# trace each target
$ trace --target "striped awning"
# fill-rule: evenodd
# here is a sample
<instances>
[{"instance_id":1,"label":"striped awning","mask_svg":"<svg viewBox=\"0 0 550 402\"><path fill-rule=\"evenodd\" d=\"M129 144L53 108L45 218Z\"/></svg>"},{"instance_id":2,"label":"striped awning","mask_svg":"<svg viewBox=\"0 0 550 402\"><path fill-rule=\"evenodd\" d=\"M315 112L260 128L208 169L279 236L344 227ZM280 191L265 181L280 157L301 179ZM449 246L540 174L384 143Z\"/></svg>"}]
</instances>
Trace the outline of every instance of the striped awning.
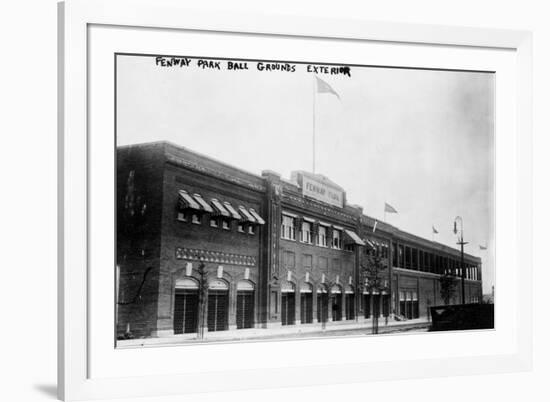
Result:
<instances>
[{"instance_id":1,"label":"striped awning","mask_svg":"<svg viewBox=\"0 0 550 402\"><path fill-rule=\"evenodd\" d=\"M256 219L252 216L250 212L243 206L242 205L238 208L241 215L242 220L251 223L257 223Z\"/></svg>"},{"instance_id":2,"label":"striped awning","mask_svg":"<svg viewBox=\"0 0 550 402\"><path fill-rule=\"evenodd\" d=\"M260 225L264 225L265 223L264 219L262 219L258 213L253 209L251 207L250 212L252 215Z\"/></svg>"},{"instance_id":3,"label":"striped awning","mask_svg":"<svg viewBox=\"0 0 550 402\"><path fill-rule=\"evenodd\" d=\"M366 245L364 241L354 232L350 230L346 229L344 231L347 236L352 240L352 242L358 245L364 246Z\"/></svg>"},{"instance_id":4,"label":"striped awning","mask_svg":"<svg viewBox=\"0 0 550 402\"><path fill-rule=\"evenodd\" d=\"M264 225L265 221L254 209L246 207L242 205L238 206L238 211L227 201L222 202L215 198L211 199L209 202L199 194L195 192L192 196L187 190L178 190L178 207L181 209L191 209L196 211L205 212L215 216L220 216L254 224Z\"/></svg>"},{"instance_id":5,"label":"striped awning","mask_svg":"<svg viewBox=\"0 0 550 402\"><path fill-rule=\"evenodd\" d=\"M184 190L179 190L178 195L179 193L179 198L178 203L179 207L183 209L187 209L202 210L200 206L196 200L188 193Z\"/></svg>"},{"instance_id":6,"label":"striped awning","mask_svg":"<svg viewBox=\"0 0 550 402\"><path fill-rule=\"evenodd\" d=\"M241 220L242 218L240 215L229 202L225 201L223 205L224 205L225 209L227 209L231 215L231 217L237 220Z\"/></svg>"},{"instance_id":7,"label":"striped awning","mask_svg":"<svg viewBox=\"0 0 550 402\"><path fill-rule=\"evenodd\" d=\"M214 207L215 212L214 213L218 216L231 217L231 215L224 207L220 201L216 199L212 199L211 202Z\"/></svg>"},{"instance_id":8,"label":"striped awning","mask_svg":"<svg viewBox=\"0 0 550 402\"><path fill-rule=\"evenodd\" d=\"M194 193L196 194L193 194L194 199L199 203L203 210L209 213L213 213L214 211L210 205L204 200L200 194Z\"/></svg>"}]
</instances>

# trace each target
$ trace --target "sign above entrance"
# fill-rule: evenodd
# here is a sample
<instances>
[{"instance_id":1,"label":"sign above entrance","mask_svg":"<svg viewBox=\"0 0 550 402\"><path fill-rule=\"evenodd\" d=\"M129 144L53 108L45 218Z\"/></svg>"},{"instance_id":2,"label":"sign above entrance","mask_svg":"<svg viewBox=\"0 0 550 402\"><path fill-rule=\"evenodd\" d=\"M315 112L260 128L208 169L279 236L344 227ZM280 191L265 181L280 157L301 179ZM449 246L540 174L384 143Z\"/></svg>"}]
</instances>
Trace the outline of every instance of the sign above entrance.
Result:
<instances>
[{"instance_id":1,"label":"sign above entrance","mask_svg":"<svg viewBox=\"0 0 550 402\"><path fill-rule=\"evenodd\" d=\"M301 187L303 195L331 205L343 208L344 204L344 198L345 194L343 189L322 175L316 175L305 172L299 171L292 173L292 179Z\"/></svg>"}]
</instances>

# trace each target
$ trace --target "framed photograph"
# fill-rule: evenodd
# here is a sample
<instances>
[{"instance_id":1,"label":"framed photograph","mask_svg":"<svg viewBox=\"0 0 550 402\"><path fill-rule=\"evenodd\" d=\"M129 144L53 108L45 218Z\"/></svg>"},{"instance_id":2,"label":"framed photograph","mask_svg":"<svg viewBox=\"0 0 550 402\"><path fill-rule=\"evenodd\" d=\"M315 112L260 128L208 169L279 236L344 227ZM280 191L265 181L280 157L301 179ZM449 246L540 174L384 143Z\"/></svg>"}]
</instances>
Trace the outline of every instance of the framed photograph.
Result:
<instances>
[{"instance_id":1,"label":"framed photograph","mask_svg":"<svg viewBox=\"0 0 550 402\"><path fill-rule=\"evenodd\" d=\"M527 370L531 364L531 38L529 32L211 12L184 9L174 1L133 1L131 14L125 1L73 1L59 4L59 397L65 400L166 395L171 394Z\"/></svg>"}]
</instances>

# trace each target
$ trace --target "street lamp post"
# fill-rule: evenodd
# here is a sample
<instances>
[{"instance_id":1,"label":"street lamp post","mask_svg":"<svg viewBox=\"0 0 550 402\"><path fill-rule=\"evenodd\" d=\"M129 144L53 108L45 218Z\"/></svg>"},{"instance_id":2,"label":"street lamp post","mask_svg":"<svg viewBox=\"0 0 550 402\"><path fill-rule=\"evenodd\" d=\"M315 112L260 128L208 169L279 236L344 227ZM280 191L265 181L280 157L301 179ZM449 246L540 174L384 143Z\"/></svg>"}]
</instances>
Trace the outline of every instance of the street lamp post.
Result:
<instances>
[{"instance_id":1,"label":"street lamp post","mask_svg":"<svg viewBox=\"0 0 550 402\"><path fill-rule=\"evenodd\" d=\"M464 254L464 245L469 243L464 241L463 236L463 221L461 216L456 216L454 223L454 233L458 235L458 240L457 244L461 245L461 288L462 304L466 304L465 301L465 277ZM457 230L457 222L461 223L460 224L460 231Z\"/></svg>"}]
</instances>

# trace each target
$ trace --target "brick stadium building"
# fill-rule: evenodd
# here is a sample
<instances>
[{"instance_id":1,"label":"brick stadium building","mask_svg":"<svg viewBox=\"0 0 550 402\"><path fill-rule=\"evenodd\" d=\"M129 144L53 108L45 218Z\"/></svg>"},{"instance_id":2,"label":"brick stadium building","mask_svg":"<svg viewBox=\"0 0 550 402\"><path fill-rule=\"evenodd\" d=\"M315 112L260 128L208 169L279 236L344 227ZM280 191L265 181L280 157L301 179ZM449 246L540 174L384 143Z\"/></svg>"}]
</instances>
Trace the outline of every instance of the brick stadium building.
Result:
<instances>
[{"instance_id":1,"label":"brick stadium building","mask_svg":"<svg viewBox=\"0 0 550 402\"><path fill-rule=\"evenodd\" d=\"M118 147L117 154L117 333L121 337L129 330L137 337L180 336L184 339L196 337L199 325L207 332L278 328L312 328L369 322L373 315L405 319L428 319L429 306L442 304L439 277L445 273L460 276L460 253L455 249L413 235L364 215L361 207L347 204L345 190L323 176L301 171L294 172L289 181L274 172L264 171L260 177L167 142ZM465 254L465 302L472 303L481 302L481 259ZM376 257L382 268L374 279L365 273ZM458 288L452 304L462 302Z\"/></svg>"}]
</instances>

